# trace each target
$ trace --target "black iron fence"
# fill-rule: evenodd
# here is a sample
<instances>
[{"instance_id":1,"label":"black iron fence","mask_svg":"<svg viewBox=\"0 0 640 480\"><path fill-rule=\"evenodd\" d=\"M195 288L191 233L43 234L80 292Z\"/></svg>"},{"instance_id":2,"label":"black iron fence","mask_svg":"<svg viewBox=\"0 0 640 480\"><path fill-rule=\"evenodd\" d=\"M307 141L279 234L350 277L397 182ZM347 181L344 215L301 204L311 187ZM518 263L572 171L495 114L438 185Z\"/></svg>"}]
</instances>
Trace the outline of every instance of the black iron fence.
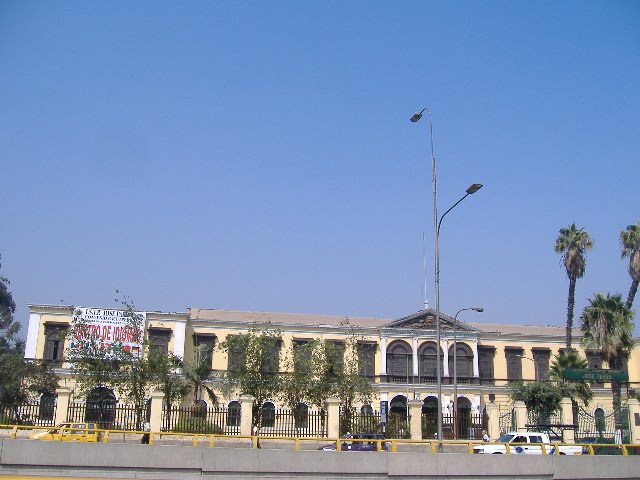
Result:
<instances>
[{"instance_id":1,"label":"black iron fence","mask_svg":"<svg viewBox=\"0 0 640 480\"><path fill-rule=\"evenodd\" d=\"M137 407L133 405L113 403L103 403L96 405L83 402L69 403L67 414L67 421L72 422L94 422L98 424L100 428L122 430L139 431L143 429L144 422L148 420L150 416L150 409L149 405Z\"/></svg>"},{"instance_id":2,"label":"black iron fence","mask_svg":"<svg viewBox=\"0 0 640 480\"><path fill-rule=\"evenodd\" d=\"M607 413L602 409L599 408L592 414L580 407L574 409L574 420L576 424L575 437L576 441L580 440L584 442L595 443L627 443L630 441L629 418L629 412L628 408L624 407L618 410Z\"/></svg>"},{"instance_id":3,"label":"black iron fence","mask_svg":"<svg viewBox=\"0 0 640 480\"><path fill-rule=\"evenodd\" d=\"M370 413L353 412L350 416L342 409L340 411L340 435L344 435L347 433L384 433L387 438L410 438L409 421L409 417L404 413L388 412L385 425L382 422L382 416L377 410Z\"/></svg>"},{"instance_id":4,"label":"black iron fence","mask_svg":"<svg viewBox=\"0 0 640 480\"><path fill-rule=\"evenodd\" d=\"M442 431L444 439L482 439L482 431L488 429L488 418L486 414L465 414L461 412L457 414L447 414L442 416ZM437 413L422 413L422 432L423 438L437 438Z\"/></svg>"},{"instance_id":5,"label":"black iron fence","mask_svg":"<svg viewBox=\"0 0 640 480\"><path fill-rule=\"evenodd\" d=\"M513 431L517 430L517 421L514 408L511 408L506 411L499 411L499 425L500 433L502 434L506 432Z\"/></svg>"},{"instance_id":6,"label":"black iron fence","mask_svg":"<svg viewBox=\"0 0 640 480\"><path fill-rule=\"evenodd\" d=\"M55 422L56 402L54 400L50 402L26 402L16 405L0 405L0 424L12 424L42 426L53 426Z\"/></svg>"},{"instance_id":7,"label":"black iron fence","mask_svg":"<svg viewBox=\"0 0 640 480\"><path fill-rule=\"evenodd\" d=\"M162 431L175 432L213 434L223 434L236 435L240 434L240 408L210 407L196 406L173 406L168 409L164 406L162 414Z\"/></svg>"},{"instance_id":8,"label":"black iron fence","mask_svg":"<svg viewBox=\"0 0 640 480\"><path fill-rule=\"evenodd\" d=\"M260 436L287 436L310 437L327 437L327 414L324 410L315 411L302 408L293 410L287 409L276 409L267 411L263 411L261 418L261 425L259 431Z\"/></svg>"}]
</instances>

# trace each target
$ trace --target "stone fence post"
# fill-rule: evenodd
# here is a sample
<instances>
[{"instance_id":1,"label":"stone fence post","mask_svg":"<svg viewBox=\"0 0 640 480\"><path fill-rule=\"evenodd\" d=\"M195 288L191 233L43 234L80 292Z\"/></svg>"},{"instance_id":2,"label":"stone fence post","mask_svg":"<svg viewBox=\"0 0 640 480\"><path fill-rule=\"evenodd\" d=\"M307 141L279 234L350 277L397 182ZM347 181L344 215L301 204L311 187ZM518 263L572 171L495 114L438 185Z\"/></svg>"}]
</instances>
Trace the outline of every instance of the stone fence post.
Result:
<instances>
[{"instance_id":1,"label":"stone fence post","mask_svg":"<svg viewBox=\"0 0 640 480\"><path fill-rule=\"evenodd\" d=\"M155 391L151 393L150 418L149 424L151 432L161 432L162 415L164 399L165 395L162 391Z\"/></svg>"},{"instance_id":2,"label":"stone fence post","mask_svg":"<svg viewBox=\"0 0 640 480\"><path fill-rule=\"evenodd\" d=\"M244 436L248 436L252 435L252 430L253 408L254 398L250 395L244 395L240 397L241 409L240 434Z\"/></svg>"},{"instance_id":3,"label":"stone fence post","mask_svg":"<svg viewBox=\"0 0 640 480\"><path fill-rule=\"evenodd\" d=\"M516 401L514 404L514 412L516 419L516 430L525 430L525 426L527 422L527 409L525 403L521 401Z\"/></svg>"},{"instance_id":4,"label":"stone fence post","mask_svg":"<svg viewBox=\"0 0 640 480\"><path fill-rule=\"evenodd\" d=\"M68 408L70 402L71 390L65 387L56 389L57 398L55 416L55 425L58 425L62 423L67 421Z\"/></svg>"},{"instance_id":5,"label":"stone fence post","mask_svg":"<svg viewBox=\"0 0 640 480\"><path fill-rule=\"evenodd\" d=\"M422 440L422 406L423 404L421 400L409 400L409 407L410 423L409 428L412 440Z\"/></svg>"},{"instance_id":6,"label":"stone fence post","mask_svg":"<svg viewBox=\"0 0 640 480\"><path fill-rule=\"evenodd\" d=\"M494 402L490 402L486 405L486 409L488 417L488 429L487 433L491 441L495 441L500 435L500 431L499 418L500 414L498 405Z\"/></svg>"},{"instance_id":7,"label":"stone fence post","mask_svg":"<svg viewBox=\"0 0 640 480\"><path fill-rule=\"evenodd\" d=\"M573 425L573 404L570 398L565 397L560 401L561 411L561 421L563 425ZM575 430L572 428L562 428L562 438L565 443L575 443Z\"/></svg>"},{"instance_id":8,"label":"stone fence post","mask_svg":"<svg viewBox=\"0 0 640 480\"><path fill-rule=\"evenodd\" d=\"M340 434L340 399L333 397L327 400L327 434L328 438L339 438Z\"/></svg>"},{"instance_id":9,"label":"stone fence post","mask_svg":"<svg viewBox=\"0 0 640 480\"><path fill-rule=\"evenodd\" d=\"M636 445L640 444L640 403L636 398L631 398L627 401L629 410L630 443Z\"/></svg>"}]
</instances>

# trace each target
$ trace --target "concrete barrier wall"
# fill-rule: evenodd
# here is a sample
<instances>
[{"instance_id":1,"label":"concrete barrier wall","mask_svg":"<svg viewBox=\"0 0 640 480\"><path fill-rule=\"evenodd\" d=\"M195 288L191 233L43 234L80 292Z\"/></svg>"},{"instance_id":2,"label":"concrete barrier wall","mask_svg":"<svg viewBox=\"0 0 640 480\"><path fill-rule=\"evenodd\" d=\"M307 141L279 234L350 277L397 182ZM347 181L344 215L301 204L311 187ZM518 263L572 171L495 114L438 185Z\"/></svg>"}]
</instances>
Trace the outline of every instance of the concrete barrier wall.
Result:
<instances>
[{"instance_id":1,"label":"concrete barrier wall","mask_svg":"<svg viewBox=\"0 0 640 480\"><path fill-rule=\"evenodd\" d=\"M212 476L247 478L296 478L302 476L309 479L339 477L377 479L444 478L511 479L533 480L548 479L640 479L640 458L636 456L561 457L451 454L351 452L298 451L239 448L220 448L127 444L91 444L2 439L0 446L0 474L83 476L188 480Z\"/></svg>"}]
</instances>

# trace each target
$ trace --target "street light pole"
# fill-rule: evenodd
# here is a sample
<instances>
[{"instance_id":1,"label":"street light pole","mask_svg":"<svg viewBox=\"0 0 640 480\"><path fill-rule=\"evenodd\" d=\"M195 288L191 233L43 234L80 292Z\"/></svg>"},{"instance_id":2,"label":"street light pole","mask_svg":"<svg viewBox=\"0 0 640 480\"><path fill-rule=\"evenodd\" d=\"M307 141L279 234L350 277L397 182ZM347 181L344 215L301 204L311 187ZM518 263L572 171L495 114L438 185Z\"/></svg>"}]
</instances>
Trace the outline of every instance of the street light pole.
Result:
<instances>
[{"instance_id":1,"label":"street light pole","mask_svg":"<svg viewBox=\"0 0 640 480\"><path fill-rule=\"evenodd\" d=\"M454 431L454 435L457 439L457 386L458 382L457 371L457 318L460 313L464 311L472 310L481 313L485 310L481 307L470 307L461 309L455 314L454 319L454 325L453 327L454 331L453 348L454 354L453 358L454 382L453 405Z\"/></svg>"},{"instance_id":2,"label":"street light pole","mask_svg":"<svg viewBox=\"0 0 640 480\"><path fill-rule=\"evenodd\" d=\"M437 396L438 400L437 411L437 437L439 444L439 451L443 451L441 442L443 433L442 426L442 384L440 344L441 340L440 309L439 274L440 274L439 257L439 234L441 222L445 215L466 198L467 196L476 192L482 187L482 184L473 184L466 190L466 194L444 213L439 220L437 210L437 189L436 160L434 152L432 121L431 111L425 108L421 111L414 114L410 119L411 122L416 123L421 119L426 109L429 116L429 128L432 165L433 216L434 222L435 289L436 307L436 340L437 346L436 350L437 368Z\"/></svg>"}]
</instances>

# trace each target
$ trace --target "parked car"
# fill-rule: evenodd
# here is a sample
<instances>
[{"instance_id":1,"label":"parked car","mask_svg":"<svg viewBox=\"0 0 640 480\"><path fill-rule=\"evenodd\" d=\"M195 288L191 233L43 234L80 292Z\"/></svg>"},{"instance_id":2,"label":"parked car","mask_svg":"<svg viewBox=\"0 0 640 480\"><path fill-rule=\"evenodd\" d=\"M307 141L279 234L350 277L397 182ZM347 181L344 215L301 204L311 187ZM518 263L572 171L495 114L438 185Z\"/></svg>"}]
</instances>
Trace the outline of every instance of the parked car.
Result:
<instances>
[{"instance_id":1,"label":"parked car","mask_svg":"<svg viewBox=\"0 0 640 480\"><path fill-rule=\"evenodd\" d=\"M548 456L556 454L555 450L556 446L552 444L547 433L522 431L524 432L508 432L500 436L495 444L482 444L474 445L473 450L474 454L507 454L507 444L509 444L509 453L513 454L532 455L543 455L542 445L545 446L545 452ZM561 444L558 447L560 455L582 455L582 446Z\"/></svg>"},{"instance_id":2,"label":"parked car","mask_svg":"<svg viewBox=\"0 0 640 480\"><path fill-rule=\"evenodd\" d=\"M388 445L383 434L364 433L362 434L347 434L341 443L341 451L377 451L377 447L378 441L381 441L381 448L384 452L388 450ZM319 450L330 451L336 451L336 443L334 443L320 447Z\"/></svg>"},{"instance_id":3,"label":"parked car","mask_svg":"<svg viewBox=\"0 0 640 480\"><path fill-rule=\"evenodd\" d=\"M60 424L60 425L48 431L32 434L28 439L45 440L75 441L82 442L98 442L99 438L98 426L94 423L85 423L81 422L77 423L68 422Z\"/></svg>"}]
</instances>

